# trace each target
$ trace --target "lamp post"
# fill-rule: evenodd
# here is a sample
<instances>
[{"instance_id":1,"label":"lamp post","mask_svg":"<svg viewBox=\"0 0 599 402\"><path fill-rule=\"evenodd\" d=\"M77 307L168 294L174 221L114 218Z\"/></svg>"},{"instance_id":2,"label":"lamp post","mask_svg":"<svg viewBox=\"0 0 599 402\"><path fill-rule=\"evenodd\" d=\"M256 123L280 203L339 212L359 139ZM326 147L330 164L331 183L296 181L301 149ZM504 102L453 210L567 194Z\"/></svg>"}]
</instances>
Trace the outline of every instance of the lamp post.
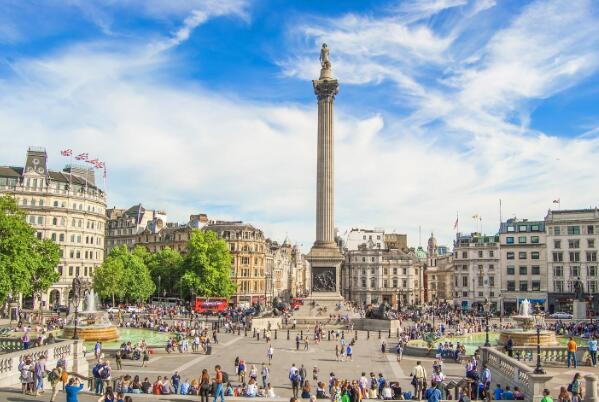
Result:
<instances>
[{"instance_id":1,"label":"lamp post","mask_svg":"<svg viewBox=\"0 0 599 402\"><path fill-rule=\"evenodd\" d=\"M537 345L537 358L536 367L534 371L535 374L545 374L545 370L543 369L541 365L540 348L540 337L541 325L540 318L541 312L539 303L537 303L535 307L536 323Z\"/></svg>"},{"instance_id":2,"label":"lamp post","mask_svg":"<svg viewBox=\"0 0 599 402\"><path fill-rule=\"evenodd\" d=\"M484 310L485 322L486 325L485 330L485 342L484 346L486 347L490 347L489 334L489 324L490 306L490 302L488 298L485 298L484 304L483 306Z\"/></svg>"}]
</instances>

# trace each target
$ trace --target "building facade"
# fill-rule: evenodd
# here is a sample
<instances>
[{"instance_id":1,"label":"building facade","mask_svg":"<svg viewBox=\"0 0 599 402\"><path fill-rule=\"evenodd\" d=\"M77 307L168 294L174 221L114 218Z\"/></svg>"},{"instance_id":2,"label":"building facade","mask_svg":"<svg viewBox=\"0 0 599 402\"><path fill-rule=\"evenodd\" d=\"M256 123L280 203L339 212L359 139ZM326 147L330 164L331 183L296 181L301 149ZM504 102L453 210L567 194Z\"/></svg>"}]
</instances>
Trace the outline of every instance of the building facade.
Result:
<instances>
[{"instance_id":1,"label":"building facade","mask_svg":"<svg viewBox=\"0 0 599 402\"><path fill-rule=\"evenodd\" d=\"M597 270L598 265L597 256L599 245L599 209L564 210L549 211L545 218L547 238L548 310L552 312L563 311L572 313L573 291L573 284L579 278L584 285L586 301L592 305L595 312L599 310L599 297L596 297L599 277Z\"/></svg>"},{"instance_id":2,"label":"building facade","mask_svg":"<svg viewBox=\"0 0 599 402\"><path fill-rule=\"evenodd\" d=\"M394 308L421 303L424 297L423 280L423 265L414 255L398 250L383 250L376 248L361 247L357 250L350 250L346 252L342 272L342 293L344 297L360 305L378 304L385 302Z\"/></svg>"},{"instance_id":3,"label":"building facade","mask_svg":"<svg viewBox=\"0 0 599 402\"><path fill-rule=\"evenodd\" d=\"M545 221L535 221L510 219L500 225L500 266L502 311L506 314L518 313L518 306L522 300L527 299L534 305L538 304L545 310L547 303L547 271Z\"/></svg>"},{"instance_id":4,"label":"building facade","mask_svg":"<svg viewBox=\"0 0 599 402\"><path fill-rule=\"evenodd\" d=\"M94 170L85 166L70 165L59 171L48 170L48 157L44 148L29 147L24 167L0 167L0 194L14 197L19 207L25 211L27 222L34 228L39 239L50 239L60 247L61 255L60 261L56 269L60 276L60 280L41 296L42 309L59 304L65 305L69 303L71 285L74 277L79 276L81 280L91 282L95 269L103 262L104 252L106 195L95 183ZM39 306L32 297L23 298L23 307Z\"/></svg>"},{"instance_id":5,"label":"building facade","mask_svg":"<svg viewBox=\"0 0 599 402\"><path fill-rule=\"evenodd\" d=\"M127 245L130 250L134 248L139 235L147 229L150 233L158 233L165 227L167 219L166 213L155 210L148 210L139 203L127 209L117 209L116 207L106 210L106 216L107 220L106 229L106 254L108 254L112 248L123 245Z\"/></svg>"},{"instance_id":6,"label":"building facade","mask_svg":"<svg viewBox=\"0 0 599 402\"><path fill-rule=\"evenodd\" d=\"M237 305L250 305L258 302L264 303L268 297L266 283L266 259L267 249L266 240L262 231L254 226L238 221L233 222L215 221L206 225L203 230L214 231L219 238L227 242L232 255L231 279L237 286L237 292L230 300Z\"/></svg>"},{"instance_id":7,"label":"building facade","mask_svg":"<svg viewBox=\"0 0 599 402\"><path fill-rule=\"evenodd\" d=\"M499 235L482 235L478 233L464 234L458 233L454 245L453 261L454 269L454 304L465 310L478 309L487 299L491 304L491 308L495 311L499 311L501 286L500 281L500 268Z\"/></svg>"},{"instance_id":8,"label":"building facade","mask_svg":"<svg viewBox=\"0 0 599 402\"><path fill-rule=\"evenodd\" d=\"M425 296L423 300L427 303L436 303L443 302L453 304L454 289L453 287L454 279L454 274L453 257L451 253L447 253L447 247L437 245L437 240L431 232L431 236L428 241L427 254L427 262L425 266L424 279ZM439 254L440 249L443 254Z\"/></svg>"},{"instance_id":9,"label":"building facade","mask_svg":"<svg viewBox=\"0 0 599 402\"><path fill-rule=\"evenodd\" d=\"M385 249L385 235L384 230L380 228L368 229L352 228L347 235L344 247L345 246L349 251L356 250L361 246L378 249Z\"/></svg>"}]
</instances>

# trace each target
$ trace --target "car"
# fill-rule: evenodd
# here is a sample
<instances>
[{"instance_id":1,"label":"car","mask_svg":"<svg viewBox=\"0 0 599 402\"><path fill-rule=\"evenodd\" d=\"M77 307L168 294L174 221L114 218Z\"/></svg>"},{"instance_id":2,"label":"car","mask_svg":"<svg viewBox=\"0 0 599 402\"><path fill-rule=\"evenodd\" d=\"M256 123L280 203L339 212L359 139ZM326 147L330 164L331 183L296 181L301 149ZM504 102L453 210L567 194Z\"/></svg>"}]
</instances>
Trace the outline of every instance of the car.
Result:
<instances>
[{"instance_id":1,"label":"car","mask_svg":"<svg viewBox=\"0 0 599 402\"><path fill-rule=\"evenodd\" d=\"M65 305L55 305L52 307L52 311L56 313L68 313L69 311L69 307Z\"/></svg>"},{"instance_id":2,"label":"car","mask_svg":"<svg viewBox=\"0 0 599 402\"><path fill-rule=\"evenodd\" d=\"M108 313L118 313L120 311L119 307L112 306L110 307L106 310Z\"/></svg>"},{"instance_id":3,"label":"car","mask_svg":"<svg viewBox=\"0 0 599 402\"><path fill-rule=\"evenodd\" d=\"M140 313L142 309L136 306L127 306L126 309L127 312L130 313Z\"/></svg>"},{"instance_id":4,"label":"car","mask_svg":"<svg viewBox=\"0 0 599 402\"><path fill-rule=\"evenodd\" d=\"M559 319L572 319L573 317L573 315L569 313L563 312L556 312L552 314L551 313L550 318Z\"/></svg>"}]
</instances>

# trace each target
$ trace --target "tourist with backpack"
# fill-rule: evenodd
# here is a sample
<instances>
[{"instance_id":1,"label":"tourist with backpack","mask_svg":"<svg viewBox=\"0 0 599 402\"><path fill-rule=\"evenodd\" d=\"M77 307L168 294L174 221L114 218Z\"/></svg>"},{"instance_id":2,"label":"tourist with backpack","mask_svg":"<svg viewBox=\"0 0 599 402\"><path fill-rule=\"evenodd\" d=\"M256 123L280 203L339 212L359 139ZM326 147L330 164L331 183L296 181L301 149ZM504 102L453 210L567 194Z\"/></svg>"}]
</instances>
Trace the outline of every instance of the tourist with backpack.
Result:
<instances>
[{"instance_id":1,"label":"tourist with backpack","mask_svg":"<svg viewBox=\"0 0 599 402\"><path fill-rule=\"evenodd\" d=\"M58 392L58 385L62 378L63 369L61 366L57 365L57 367L52 370L48 373L48 381L50 382L52 390L50 401L50 402L54 402L57 394Z\"/></svg>"},{"instance_id":2,"label":"tourist with backpack","mask_svg":"<svg viewBox=\"0 0 599 402\"><path fill-rule=\"evenodd\" d=\"M572 395L572 402L580 402L582 399L582 384L581 377L580 373L576 373L572 381L568 386L568 390Z\"/></svg>"}]
</instances>

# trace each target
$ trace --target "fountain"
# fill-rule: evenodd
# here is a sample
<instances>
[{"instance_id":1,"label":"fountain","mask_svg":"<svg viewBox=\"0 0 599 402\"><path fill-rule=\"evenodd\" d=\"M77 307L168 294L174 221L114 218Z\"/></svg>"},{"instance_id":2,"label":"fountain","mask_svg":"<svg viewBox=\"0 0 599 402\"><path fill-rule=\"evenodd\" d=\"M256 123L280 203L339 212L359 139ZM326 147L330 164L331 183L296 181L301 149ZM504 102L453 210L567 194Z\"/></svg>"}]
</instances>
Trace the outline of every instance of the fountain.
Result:
<instances>
[{"instance_id":1,"label":"fountain","mask_svg":"<svg viewBox=\"0 0 599 402\"><path fill-rule=\"evenodd\" d=\"M529 300L525 299L521 303L519 307L519 314L511 318L519 325L519 328L501 330L498 342L501 345L505 345L511 336L514 346L533 346L537 345L537 340L536 325L543 325L543 319L541 314L531 315L531 304ZM541 330L539 339L542 346L555 346L559 344L553 331Z\"/></svg>"},{"instance_id":2,"label":"fountain","mask_svg":"<svg viewBox=\"0 0 599 402\"><path fill-rule=\"evenodd\" d=\"M86 341L112 341L119 338L119 333L115 325L111 323L106 312L96 310L96 297L92 289L87 294L84 310L76 313L71 313L67 318L66 324L64 328L63 336L69 338L73 336L75 332L75 322L77 329L77 336Z\"/></svg>"}]
</instances>

